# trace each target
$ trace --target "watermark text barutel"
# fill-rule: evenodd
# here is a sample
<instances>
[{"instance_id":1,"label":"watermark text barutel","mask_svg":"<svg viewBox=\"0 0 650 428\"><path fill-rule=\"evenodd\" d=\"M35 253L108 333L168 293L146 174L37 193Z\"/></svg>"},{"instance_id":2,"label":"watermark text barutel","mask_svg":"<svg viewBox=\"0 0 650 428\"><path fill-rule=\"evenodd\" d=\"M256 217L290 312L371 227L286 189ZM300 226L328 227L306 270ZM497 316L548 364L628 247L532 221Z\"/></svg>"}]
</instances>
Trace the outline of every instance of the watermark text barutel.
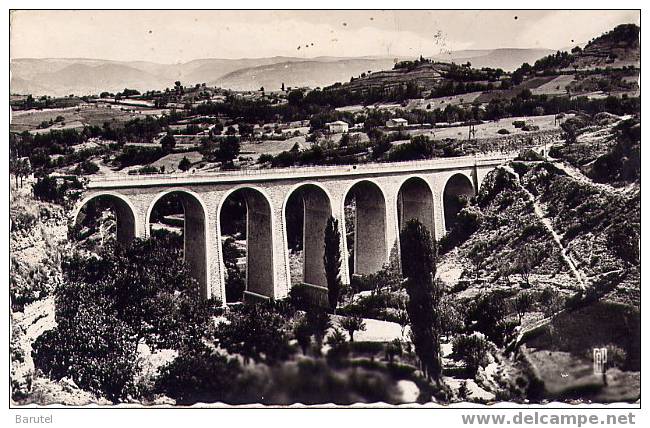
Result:
<instances>
[{"instance_id":1,"label":"watermark text barutel","mask_svg":"<svg viewBox=\"0 0 650 428\"><path fill-rule=\"evenodd\" d=\"M15 424L53 424L53 415L43 416L45 415L33 416L29 416L15 415Z\"/></svg>"}]
</instances>

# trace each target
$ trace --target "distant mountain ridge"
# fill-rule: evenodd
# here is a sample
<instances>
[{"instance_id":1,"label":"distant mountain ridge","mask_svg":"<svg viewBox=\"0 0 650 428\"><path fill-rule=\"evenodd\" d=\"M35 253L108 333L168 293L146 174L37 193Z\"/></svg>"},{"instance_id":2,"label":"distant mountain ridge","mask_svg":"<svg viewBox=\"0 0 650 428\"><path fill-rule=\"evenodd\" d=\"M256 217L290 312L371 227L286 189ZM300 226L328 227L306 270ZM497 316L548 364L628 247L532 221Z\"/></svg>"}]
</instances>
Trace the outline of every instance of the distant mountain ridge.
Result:
<instances>
[{"instance_id":1,"label":"distant mountain ridge","mask_svg":"<svg viewBox=\"0 0 650 428\"><path fill-rule=\"evenodd\" d=\"M396 61L410 58L384 56L338 57L327 56L311 58L277 56L265 58L222 59L216 58L199 59L177 64L163 64L145 61L121 61L85 58L20 58L11 60L11 93L58 96L97 94L103 91L116 92L128 87L142 91L170 87L178 80L187 85L206 83L236 90L253 90L263 86L268 90L279 89L281 85L299 87L322 87L338 82L346 82L362 73L390 69ZM513 69L527 61L532 61L552 51L541 49L493 49L458 51L453 54L433 57L439 61L471 62L474 67L499 67L505 70Z\"/></svg>"}]
</instances>

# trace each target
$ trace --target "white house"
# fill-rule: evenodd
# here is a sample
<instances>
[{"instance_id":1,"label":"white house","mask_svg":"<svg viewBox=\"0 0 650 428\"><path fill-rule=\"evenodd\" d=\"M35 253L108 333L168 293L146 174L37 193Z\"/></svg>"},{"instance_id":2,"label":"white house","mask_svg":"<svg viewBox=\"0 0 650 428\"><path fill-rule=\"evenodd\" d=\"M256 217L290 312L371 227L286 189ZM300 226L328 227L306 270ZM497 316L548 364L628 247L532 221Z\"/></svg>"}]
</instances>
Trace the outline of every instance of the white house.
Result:
<instances>
[{"instance_id":1,"label":"white house","mask_svg":"<svg viewBox=\"0 0 650 428\"><path fill-rule=\"evenodd\" d=\"M336 122L331 122L326 124L327 127L330 133L343 133L348 132L349 124L343 121L334 121Z\"/></svg>"},{"instance_id":2,"label":"white house","mask_svg":"<svg viewBox=\"0 0 650 428\"><path fill-rule=\"evenodd\" d=\"M393 128L404 127L408 125L408 121L406 119L400 118L391 118L393 119L389 119L386 123L386 127L391 128Z\"/></svg>"}]
</instances>

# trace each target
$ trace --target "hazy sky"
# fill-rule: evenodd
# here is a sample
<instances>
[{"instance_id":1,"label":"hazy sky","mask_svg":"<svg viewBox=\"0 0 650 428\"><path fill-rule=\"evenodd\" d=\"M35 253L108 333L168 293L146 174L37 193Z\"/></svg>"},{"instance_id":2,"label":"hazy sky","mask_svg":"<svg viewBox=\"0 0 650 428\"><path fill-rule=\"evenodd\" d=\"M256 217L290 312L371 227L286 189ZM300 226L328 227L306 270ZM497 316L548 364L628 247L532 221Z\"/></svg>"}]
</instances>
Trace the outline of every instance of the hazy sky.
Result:
<instances>
[{"instance_id":1,"label":"hazy sky","mask_svg":"<svg viewBox=\"0 0 650 428\"><path fill-rule=\"evenodd\" d=\"M122 60L144 60L165 63L183 62L199 58L229 58L262 57L281 55L297 57L387 55L402 56L422 54L428 56L451 50L508 47L561 49L585 42L620 23L639 23L639 11L275 11L16 11L11 18L11 58L77 57Z\"/></svg>"}]
</instances>

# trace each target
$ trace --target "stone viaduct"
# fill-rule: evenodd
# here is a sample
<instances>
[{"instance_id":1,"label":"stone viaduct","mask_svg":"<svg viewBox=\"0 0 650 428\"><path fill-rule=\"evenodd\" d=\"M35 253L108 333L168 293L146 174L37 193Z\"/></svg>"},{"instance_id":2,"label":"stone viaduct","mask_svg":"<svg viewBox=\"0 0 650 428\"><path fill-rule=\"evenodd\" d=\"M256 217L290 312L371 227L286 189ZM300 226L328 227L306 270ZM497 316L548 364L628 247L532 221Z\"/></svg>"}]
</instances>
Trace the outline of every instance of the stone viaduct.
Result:
<instances>
[{"instance_id":1,"label":"stone viaduct","mask_svg":"<svg viewBox=\"0 0 650 428\"><path fill-rule=\"evenodd\" d=\"M394 163L272 169L194 174L145 175L141 176L111 175L94 177L88 182L82 198L72 213L73 221L78 221L85 206L98 198L110 201L117 216L117 239L121 242L149 236L152 211L156 202L165 195L176 194L182 202L184 211L184 255L192 273L201 285L203 295L225 300L225 271L222 257L220 213L227 198L237 191L244 198L246 205L247 270L246 275L246 296L250 298L281 298L287 295L291 287L286 217L287 200L296 191L303 199L303 282L319 289L326 286L323 264L324 243L323 236L327 219L331 215L339 220L342 258L341 279L348 284L352 273L366 274L378 271L398 249L400 223L416 217L439 239L445 232L445 217L454 214L457 195L475 195L488 171L511 159L514 155L495 154ZM355 195L356 205L354 240L354 272L349 272L344 208L347 195Z\"/></svg>"}]
</instances>

